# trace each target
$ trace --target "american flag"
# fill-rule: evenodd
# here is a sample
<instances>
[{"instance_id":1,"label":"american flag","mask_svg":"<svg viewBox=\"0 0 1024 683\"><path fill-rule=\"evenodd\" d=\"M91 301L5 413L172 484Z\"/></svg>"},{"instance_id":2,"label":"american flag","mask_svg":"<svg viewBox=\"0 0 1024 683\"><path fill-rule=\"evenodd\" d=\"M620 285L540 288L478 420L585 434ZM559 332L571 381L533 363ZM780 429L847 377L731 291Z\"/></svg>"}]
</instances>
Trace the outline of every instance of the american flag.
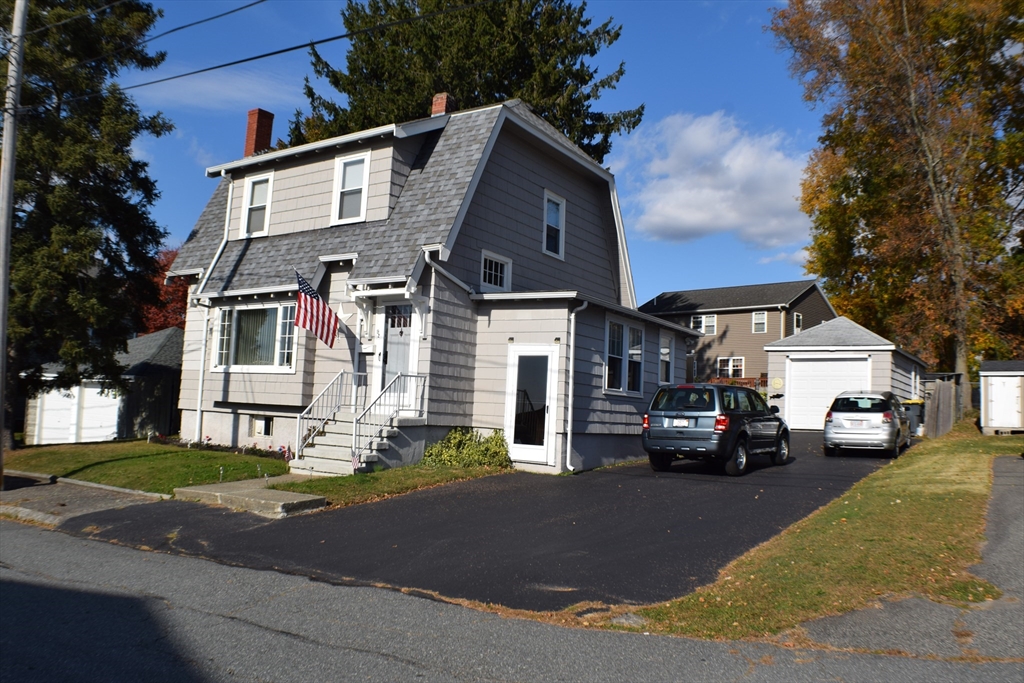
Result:
<instances>
[{"instance_id":1,"label":"american flag","mask_svg":"<svg viewBox=\"0 0 1024 683\"><path fill-rule=\"evenodd\" d=\"M298 280L298 290L295 326L313 331L315 335L329 347L333 347L339 323L339 318L300 274L296 273Z\"/></svg>"}]
</instances>

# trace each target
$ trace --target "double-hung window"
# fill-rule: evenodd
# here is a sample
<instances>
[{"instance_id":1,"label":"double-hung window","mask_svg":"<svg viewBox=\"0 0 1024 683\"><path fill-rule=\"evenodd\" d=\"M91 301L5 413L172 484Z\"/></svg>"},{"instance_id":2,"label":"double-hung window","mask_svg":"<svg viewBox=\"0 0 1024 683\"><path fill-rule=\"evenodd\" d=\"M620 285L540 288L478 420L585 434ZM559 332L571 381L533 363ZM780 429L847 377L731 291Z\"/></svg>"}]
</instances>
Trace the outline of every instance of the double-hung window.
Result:
<instances>
[{"instance_id":1,"label":"double-hung window","mask_svg":"<svg viewBox=\"0 0 1024 683\"><path fill-rule=\"evenodd\" d=\"M727 358L719 358L717 366L717 375L721 378L740 378L744 377L744 358L740 357L729 357Z\"/></svg>"},{"instance_id":2,"label":"double-hung window","mask_svg":"<svg viewBox=\"0 0 1024 683\"><path fill-rule=\"evenodd\" d=\"M259 175L245 178L242 236L258 236L266 234L269 220L273 180L273 174Z\"/></svg>"},{"instance_id":3,"label":"double-hung window","mask_svg":"<svg viewBox=\"0 0 1024 683\"><path fill-rule=\"evenodd\" d=\"M794 313L793 320L794 334L798 334L802 331L803 323L803 317L801 313Z\"/></svg>"},{"instance_id":4,"label":"double-hung window","mask_svg":"<svg viewBox=\"0 0 1024 683\"><path fill-rule=\"evenodd\" d=\"M506 292L511 291L512 261L489 251L483 250L481 259L480 292Z\"/></svg>"},{"instance_id":5,"label":"double-hung window","mask_svg":"<svg viewBox=\"0 0 1024 683\"><path fill-rule=\"evenodd\" d=\"M716 334L717 320L717 314L707 314L703 315L695 315L691 316L691 329L703 333L708 336L713 336Z\"/></svg>"},{"instance_id":6,"label":"double-hung window","mask_svg":"<svg viewBox=\"0 0 1024 683\"><path fill-rule=\"evenodd\" d=\"M660 337L659 354L659 383L671 383L673 379L673 363L674 339L669 335L663 334Z\"/></svg>"},{"instance_id":7,"label":"double-hung window","mask_svg":"<svg viewBox=\"0 0 1024 683\"><path fill-rule=\"evenodd\" d=\"M566 203L564 199L546 190L544 196L544 219L542 249L544 253L564 260L565 220L565 213Z\"/></svg>"},{"instance_id":8,"label":"double-hung window","mask_svg":"<svg viewBox=\"0 0 1024 683\"><path fill-rule=\"evenodd\" d=\"M370 156L368 152L356 155L340 156L336 158L332 200L331 224L342 224L363 221L365 218Z\"/></svg>"},{"instance_id":9,"label":"double-hung window","mask_svg":"<svg viewBox=\"0 0 1024 683\"><path fill-rule=\"evenodd\" d=\"M752 313L752 333L759 334L767 332L767 311L756 311Z\"/></svg>"},{"instance_id":10,"label":"double-hung window","mask_svg":"<svg viewBox=\"0 0 1024 683\"><path fill-rule=\"evenodd\" d=\"M296 305L291 303L277 305L230 308L220 309L216 359L215 366L220 369L259 371L275 371L290 370L294 364L294 322Z\"/></svg>"},{"instance_id":11,"label":"double-hung window","mask_svg":"<svg viewBox=\"0 0 1024 683\"><path fill-rule=\"evenodd\" d=\"M606 368L605 389L613 391L623 391L629 393L642 393L643 375L643 329L609 319L606 330Z\"/></svg>"}]
</instances>

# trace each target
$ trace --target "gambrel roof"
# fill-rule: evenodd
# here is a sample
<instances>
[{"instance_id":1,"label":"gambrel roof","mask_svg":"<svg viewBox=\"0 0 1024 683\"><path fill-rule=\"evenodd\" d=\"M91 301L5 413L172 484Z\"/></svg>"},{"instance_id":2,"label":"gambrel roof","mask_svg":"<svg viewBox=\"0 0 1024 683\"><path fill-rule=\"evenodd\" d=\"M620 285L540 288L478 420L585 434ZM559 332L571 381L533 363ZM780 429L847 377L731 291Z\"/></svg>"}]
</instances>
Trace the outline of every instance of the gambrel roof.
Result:
<instances>
[{"instance_id":1,"label":"gambrel roof","mask_svg":"<svg viewBox=\"0 0 1024 683\"><path fill-rule=\"evenodd\" d=\"M717 312L732 310L772 308L790 305L807 291L818 287L816 279L789 282L667 292L658 295L640 307L641 311L655 315L666 315L692 313Z\"/></svg>"},{"instance_id":2,"label":"gambrel roof","mask_svg":"<svg viewBox=\"0 0 1024 683\"><path fill-rule=\"evenodd\" d=\"M621 269L629 286L628 301L635 306L625 240L612 176L550 125L534 114L524 102L513 100L505 103L392 126L260 155L207 169L207 175L214 176L334 147L373 136L423 137L423 143L389 219L271 236L226 241L211 273L207 274L225 234L228 180L221 180L189 238L181 248L170 275L200 274L207 278L202 292L208 294L295 287L295 269L308 277L315 272L322 258L341 254L355 256L349 282L406 282L423 268L423 248L451 250L468 206L493 144L506 120L608 183L617 228Z\"/></svg>"}]
</instances>

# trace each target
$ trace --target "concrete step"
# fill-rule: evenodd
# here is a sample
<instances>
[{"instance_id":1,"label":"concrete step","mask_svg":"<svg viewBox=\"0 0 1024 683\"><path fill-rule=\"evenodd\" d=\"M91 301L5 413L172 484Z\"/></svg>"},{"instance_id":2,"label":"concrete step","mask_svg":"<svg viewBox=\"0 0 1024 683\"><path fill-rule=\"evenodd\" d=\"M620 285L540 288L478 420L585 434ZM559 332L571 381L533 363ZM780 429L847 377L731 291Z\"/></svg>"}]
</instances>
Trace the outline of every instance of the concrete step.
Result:
<instances>
[{"instance_id":1,"label":"concrete step","mask_svg":"<svg viewBox=\"0 0 1024 683\"><path fill-rule=\"evenodd\" d=\"M352 442L352 438L351 434L336 434L327 432L320 434L314 437L311 445L315 447L320 446L331 446L339 448L351 448Z\"/></svg>"},{"instance_id":2,"label":"concrete step","mask_svg":"<svg viewBox=\"0 0 1024 683\"><path fill-rule=\"evenodd\" d=\"M339 451L337 455L342 457L332 457L336 454L329 454L306 448L301 459L294 459L288 463L291 472L315 476L348 476L354 473L349 449L345 449L343 456Z\"/></svg>"},{"instance_id":3,"label":"concrete step","mask_svg":"<svg viewBox=\"0 0 1024 683\"><path fill-rule=\"evenodd\" d=\"M266 479L248 480L200 486L183 487L174 489L175 499L191 500L207 504L222 505L233 509L246 511L276 519L320 509L326 506L325 497L277 490L267 488L267 484L303 479L293 474Z\"/></svg>"}]
</instances>

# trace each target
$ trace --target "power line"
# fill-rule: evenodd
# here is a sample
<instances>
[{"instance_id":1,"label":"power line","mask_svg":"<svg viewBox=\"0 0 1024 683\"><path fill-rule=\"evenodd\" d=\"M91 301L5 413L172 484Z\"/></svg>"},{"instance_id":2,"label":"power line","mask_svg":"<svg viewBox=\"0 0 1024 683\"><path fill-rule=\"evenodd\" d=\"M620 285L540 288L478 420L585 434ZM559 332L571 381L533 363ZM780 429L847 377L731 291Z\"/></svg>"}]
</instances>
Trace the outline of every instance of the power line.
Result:
<instances>
[{"instance_id":1,"label":"power line","mask_svg":"<svg viewBox=\"0 0 1024 683\"><path fill-rule=\"evenodd\" d=\"M75 20L87 16L91 15L123 3L129 0L116 0L116 1L95 9L91 9L63 20L42 26L42 27L26 32L25 36L31 35Z\"/></svg>"},{"instance_id":2,"label":"power line","mask_svg":"<svg viewBox=\"0 0 1024 683\"><path fill-rule=\"evenodd\" d=\"M84 60L73 65L66 67L65 70L74 69L91 63L120 53L133 48L139 47L153 41L179 31L197 26L250 8L267 1L265 0L255 0L255 1L243 6L206 18L202 19L180 26L174 28L141 41L129 47L124 47L87 60Z\"/></svg>"},{"instance_id":3,"label":"power line","mask_svg":"<svg viewBox=\"0 0 1024 683\"><path fill-rule=\"evenodd\" d=\"M359 30L290 47L189 72L129 86L123 87L124 91L145 87L247 63L303 49L307 49L323 44L414 22L428 19L462 10L469 9L493 3L500 0L482 0L478 2L394 21ZM91 94L64 100L68 102L95 96Z\"/></svg>"}]
</instances>

